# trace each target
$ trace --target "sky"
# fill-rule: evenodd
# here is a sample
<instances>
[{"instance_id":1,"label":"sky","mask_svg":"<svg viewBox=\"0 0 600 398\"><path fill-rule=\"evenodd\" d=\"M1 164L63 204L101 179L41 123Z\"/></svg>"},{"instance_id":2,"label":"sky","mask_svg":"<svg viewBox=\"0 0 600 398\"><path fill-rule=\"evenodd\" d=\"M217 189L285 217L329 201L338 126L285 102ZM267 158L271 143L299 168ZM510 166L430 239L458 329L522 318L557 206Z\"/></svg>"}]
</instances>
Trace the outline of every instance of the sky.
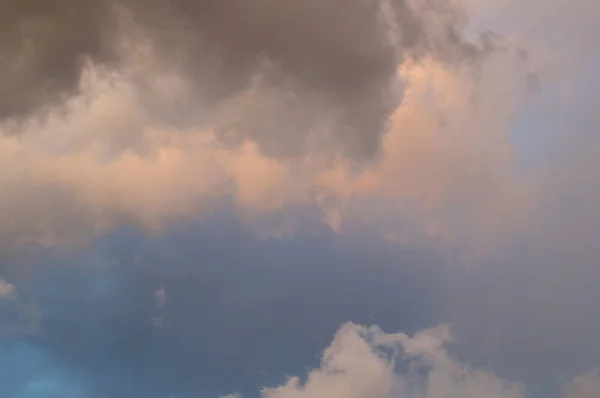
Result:
<instances>
[{"instance_id":1,"label":"sky","mask_svg":"<svg viewBox=\"0 0 600 398\"><path fill-rule=\"evenodd\" d=\"M0 5L0 398L600 398L600 245L600 115L597 111L600 2L596 0L120 0L78 1L4 0Z\"/></svg>"}]
</instances>

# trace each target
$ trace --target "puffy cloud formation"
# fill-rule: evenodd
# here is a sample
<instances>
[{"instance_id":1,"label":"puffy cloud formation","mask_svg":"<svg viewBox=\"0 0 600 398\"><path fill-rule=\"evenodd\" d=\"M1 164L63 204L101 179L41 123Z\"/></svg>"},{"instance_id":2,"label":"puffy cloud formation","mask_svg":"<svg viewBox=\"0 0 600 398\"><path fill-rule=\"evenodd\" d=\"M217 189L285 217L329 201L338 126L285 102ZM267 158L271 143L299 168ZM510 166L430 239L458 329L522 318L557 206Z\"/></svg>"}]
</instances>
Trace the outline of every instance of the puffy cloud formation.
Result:
<instances>
[{"instance_id":1,"label":"puffy cloud formation","mask_svg":"<svg viewBox=\"0 0 600 398\"><path fill-rule=\"evenodd\" d=\"M339 231L349 219L384 225L381 232L392 240L412 243L432 240L461 245L475 239L485 244L528 222L535 200L531 181L518 174L515 150L507 135L521 105L527 97L532 73L517 42L489 33L474 35L469 21L478 7L448 0L410 1L406 0L236 1L226 5L220 1L102 0L87 8L74 1L46 2L5 1L1 34L0 121L0 188L9 194L0 197L0 244L4 249L27 244L75 243L124 222L141 224L155 230L177 219L189 218L232 200L241 216L250 220L292 208L317 206L327 224Z\"/></svg>"},{"instance_id":2,"label":"puffy cloud formation","mask_svg":"<svg viewBox=\"0 0 600 398\"><path fill-rule=\"evenodd\" d=\"M324 222L337 231L354 222L373 224L392 242L486 247L537 228L558 196L593 186L598 144L591 133L598 122L591 98L586 94L597 60L591 33L600 10L596 1L583 1L574 6L564 0L554 0L549 8L532 1L523 7L519 2L430 0L316 1L237 1L224 6L221 1L105 0L86 8L67 0L49 4L35 0L5 2L2 27L0 130L0 187L5 194L0 199L0 244L4 249L27 244L74 243L123 223L141 224L154 230L230 202L247 221L297 208L317 207ZM522 161L542 156L534 172L522 170Z\"/></svg>"},{"instance_id":3,"label":"puffy cloud formation","mask_svg":"<svg viewBox=\"0 0 600 398\"><path fill-rule=\"evenodd\" d=\"M452 290L452 298L440 293L437 287L429 293L453 308L439 318L452 320L461 363L446 351L447 328L427 330L412 337L347 324L325 352L321 368L262 394L268 398L337 396L363 397L446 398L450 397L523 397L525 389L507 379L547 383L561 373L567 378L599 364L598 0L96 0L93 4L72 1L8 0L0 5L0 252L17 246L76 244L122 225L142 225L149 232L228 208L248 225L280 234L293 230L310 216L341 233L360 225L390 241L411 245L440 244L490 254L485 250L499 242L504 245L471 273L438 271L441 290ZM398 314L395 302L417 307L409 290L396 286L403 277L362 273L348 276L353 261L371 265L383 261L380 245L369 256L355 256L345 245L339 272L325 266L307 268L293 262L310 262L310 245L277 250L288 285L272 284L280 296L265 292L263 279L245 295L239 286L254 278L251 266L245 272L217 266L233 260L229 256L204 257L208 246L187 256L225 269L238 278L228 277L211 270L201 282L207 288L200 300L181 293L200 290L190 281L188 289L153 289L163 284L164 270L157 270L141 302L149 304L143 315L122 304L129 296L111 291L111 283L92 288L77 280L63 301L57 293L51 306L59 315L45 315L12 275L5 276L20 287L0 283L0 336L29 338L43 329L46 343L57 338L56 355L77 358L83 348L107 354L106 346L121 355L122 343L114 343L131 330L140 333L133 316L155 334L222 336L223 307L239 317L225 324L282 335L293 329L310 335L303 324L305 313L324 308L329 312L315 315L315 331L342 319L385 313L390 319ZM140 381L162 374L175 385L177 369L139 366L142 352L192 351L204 357L205 349L226 363L244 344L216 348L163 346L141 339L127 348L139 350L134 362ZM30 397L53 389L59 394L63 381L80 394L79 377L29 377L26 362L20 371L32 380L23 394ZM585 398L598 396L597 371L577 377L565 386L564 397ZM227 241L246 257L252 246L266 255L253 261L269 264L255 273L273 276L272 246ZM249 296L263 305L270 299L284 310L254 317L246 310ZM462 363L482 363L494 369L495 376ZM59 340L77 324L79 339ZM87 311L102 308L106 300L119 311ZM92 307L77 307L83 296L94 304ZM332 294L332 285L345 284L340 294ZM397 258L384 260L391 264L415 261ZM409 291L399 299L391 291ZM357 237L348 246L366 243Z\"/></svg>"},{"instance_id":4,"label":"puffy cloud formation","mask_svg":"<svg viewBox=\"0 0 600 398\"><path fill-rule=\"evenodd\" d=\"M384 244L372 234L358 241L345 234L279 239L263 239L244 229L232 228L230 222L240 223L229 216L228 221L221 219L170 232L168 237L150 238L127 231L116 232L81 253L52 248L34 252L2 263L2 273L18 287L20 306L17 300L0 300L2 315L0 348L14 353L15 338L53 360L33 375L31 365L24 358L19 373L0 384L16 396L27 385L52 379L61 362L71 363L77 371L65 369L59 381L53 382L53 391L60 395L61 384L84 387L91 397L127 395L163 398L174 392L180 397L215 396L237 390L250 397L264 386L283 386L283 375L300 375L298 387L306 385L303 367L318 367L316 354L328 343L337 326L349 319L362 324L377 323L390 330L403 330L410 334L444 319L452 321L451 363L472 364L472 374L479 369L496 374L498 379L522 381L528 398L562 397L557 384L598 364L597 330L597 281L591 273L582 274L579 263L571 262L569 267L540 269L516 262L510 267L481 267L462 274L484 275L490 279L483 283L472 277L461 289L460 313L448 314L443 311L445 303L453 300L446 284L462 271L443 268L430 252L420 253ZM395 373L405 379L424 383L433 365L402 337L385 335L372 329L353 326L372 351L384 355L386 365L394 364ZM417 347L439 347L438 342L447 340L446 328L439 328L440 334L426 332ZM169 328L153 328L163 296ZM10 369L16 361L10 357L0 363ZM25 310L29 302L31 309L18 318L18 306ZM37 322L40 333L34 337L26 328L33 330ZM487 358L477 355L483 352L493 354ZM464 343L468 352L456 349ZM539 384L548 390L535 390ZM374 336L388 336L379 341ZM6 331L12 339L4 339Z\"/></svg>"},{"instance_id":5,"label":"puffy cloud formation","mask_svg":"<svg viewBox=\"0 0 600 398\"><path fill-rule=\"evenodd\" d=\"M342 1L337 0L296 2L256 0L231 2L180 0L175 1L101 0L90 8L69 0L48 4L38 0L26 1L8 1L3 5L2 46L3 77L0 83L0 118L17 119L51 108L79 91L80 79L88 62L109 69L118 68L132 48L147 45L157 52L162 67L177 71L189 89L187 98L178 98L170 109L164 97L145 99L148 105L158 105L159 112L170 114L178 124L189 118L205 124L219 108L223 117L216 125L218 135L225 140L241 141L249 137L268 153L282 155L300 152L309 136L359 159L375 154L390 111L394 108L396 69L407 57L433 56L448 62L475 61L490 50L489 46L477 47L462 38L463 16L451 1L429 1L416 6L407 0ZM249 104L251 114L236 115L238 108L229 106L239 102ZM257 103L249 103L257 94L264 97ZM144 75L138 75L144 88Z\"/></svg>"},{"instance_id":6,"label":"puffy cloud formation","mask_svg":"<svg viewBox=\"0 0 600 398\"><path fill-rule=\"evenodd\" d=\"M17 392L31 381L50 379L62 361L75 367L63 371L64 383L73 382L85 387L91 398L142 396L150 398L214 396L235 391L258 393L263 385L278 385L286 374L297 374L306 366L314 366L320 352L340 325L350 319L364 324L374 320L393 331L402 328L419 329L438 321L438 297L429 294L437 290L444 279L433 256L383 244L375 235L357 244L344 235L326 231L318 235L296 238L266 239L246 229L239 220L224 211L217 218L174 229L161 236L148 237L142 231L118 230L94 241L93 245L70 250L56 247L1 256L0 273L17 286L23 307L35 301L39 307L39 334L34 336L24 330L27 322L0 310L0 350L10 351L19 342L49 359L50 364L34 374L35 362L28 365L24 357L18 372L2 379L16 359L0 359L0 392L18 398ZM9 326L13 331L8 340L3 333ZM378 258L364 267L375 251ZM162 318L160 304L164 299Z\"/></svg>"},{"instance_id":7,"label":"puffy cloud formation","mask_svg":"<svg viewBox=\"0 0 600 398\"><path fill-rule=\"evenodd\" d=\"M291 377L285 384L278 387L262 389L262 398L317 398L328 397L361 398L365 397L384 398L474 398L482 397L501 398L520 398L538 395L527 394L522 383L504 380L489 372L462 364L453 358L446 349L446 345L451 339L450 329L444 325L420 331L411 336L402 333L386 334L376 327L367 327L349 323L339 329L330 345L324 350L320 368L309 371L303 382L299 377ZM565 387L563 398L588 398L597 397L600 391L600 378L597 370L573 378ZM226 397L241 397L238 393Z\"/></svg>"},{"instance_id":8,"label":"puffy cloud formation","mask_svg":"<svg viewBox=\"0 0 600 398\"><path fill-rule=\"evenodd\" d=\"M361 398L365 397L382 398L446 398L450 397L473 398L484 396L492 398L521 398L525 395L520 383L504 381L485 371L470 368L459 363L450 357L444 347L450 338L450 330L445 326L421 331L412 336L401 333L395 334L387 334L375 327L366 327L348 323L338 331L330 346L324 352L320 368L309 372L305 382L296 377L291 378L286 384L275 388L267 388L262 391L263 398L315 398L328 397Z\"/></svg>"},{"instance_id":9,"label":"puffy cloud formation","mask_svg":"<svg viewBox=\"0 0 600 398\"><path fill-rule=\"evenodd\" d=\"M317 206L333 229L339 229L344 219L355 217L377 223L384 215L373 213L364 203L375 200L386 204L377 208L399 215L399 225L386 233L394 238L421 233L428 237L461 240L477 235L502 233L513 222L526 219L530 211L531 191L514 168L514 152L505 134L519 94L518 79L499 80L494 68L483 66L481 79L489 84L487 93L498 91L501 100L484 96L475 109L471 97L481 86L472 79L470 66L445 66L430 56L407 61L394 73L406 86L402 105L392 112L386 137L381 140L380 160L357 171L355 162L321 156L318 151L310 151L301 156L271 157L259 140L248 136L237 146L224 145L218 129L165 124L156 120L152 111L139 101L144 96L131 73L104 73L95 66L85 70L80 87L83 94L70 99L62 113L51 113L44 119L32 120L25 125L4 124L6 135L0 139L2 169L0 183L8 193L0 199L1 234L3 247L35 243L52 244L76 241L96 232L102 232L121 222L132 222L155 228L174 220L192 217L204 210L213 208L225 198L232 198L241 214L254 217L296 206ZM278 105L278 101L261 104L270 94L251 93L241 93L235 112L247 121ZM187 88L180 75L149 71L145 78L156 89L178 98ZM488 65L506 64L508 68L518 68L519 61L501 52ZM131 65L152 65L155 56L147 54Z\"/></svg>"},{"instance_id":10,"label":"puffy cloud formation","mask_svg":"<svg viewBox=\"0 0 600 398\"><path fill-rule=\"evenodd\" d=\"M368 397L379 398L521 398L539 396L527 394L522 383L502 379L487 371L465 365L457 361L446 351L445 346L450 337L449 329L445 326L422 330L411 336L402 333L386 334L376 327L367 327L354 324L347 324L339 329L330 345L324 350L320 368L310 370L302 382L299 377L291 377L284 385L262 389L260 396L264 398L364 398ZM11 395L17 398L45 398L50 394L68 397L78 397L82 395L99 398L105 396L87 383L88 379L68 364L46 351L26 345L19 345L10 350L0 349L1 369L12 363L13 370L31 372L31 363L35 364L35 373L25 385L10 389ZM594 398L598 396L599 380L597 371L593 371L574 378L565 387L562 398ZM158 393L150 388L145 395L158 398L181 398L195 395L172 393ZM221 395L220 398L243 398L242 394ZM6 371L0 377L5 382Z\"/></svg>"}]
</instances>

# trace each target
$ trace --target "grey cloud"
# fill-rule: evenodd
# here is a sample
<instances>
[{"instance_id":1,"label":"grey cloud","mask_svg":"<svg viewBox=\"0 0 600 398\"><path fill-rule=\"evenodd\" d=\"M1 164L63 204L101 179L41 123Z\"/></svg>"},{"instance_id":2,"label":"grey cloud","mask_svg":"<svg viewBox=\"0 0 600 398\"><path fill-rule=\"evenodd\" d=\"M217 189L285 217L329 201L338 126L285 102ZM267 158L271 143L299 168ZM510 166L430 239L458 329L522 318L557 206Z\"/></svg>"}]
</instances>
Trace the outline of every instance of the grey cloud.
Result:
<instances>
[{"instance_id":1,"label":"grey cloud","mask_svg":"<svg viewBox=\"0 0 600 398\"><path fill-rule=\"evenodd\" d=\"M94 62L105 63L115 58L107 41L110 30L110 2L104 1L86 3L75 0L63 0L52 2L35 0L15 1L9 0L1 2L0 9L0 108L0 118L21 118L35 111L46 110L48 105L59 101L63 101L78 90L79 81L86 59Z\"/></svg>"},{"instance_id":2,"label":"grey cloud","mask_svg":"<svg viewBox=\"0 0 600 398\"><path fill-rule=\"evenodd\" d=\"M224 139L236 143L248 137L256 141L266 153L277 156L300 154L318 136L318 145L357 158L370 157L376 153L390 113L400 99L395 84L397 67L407 55L419 57L428 54L450 61L476 58L487 51L467 42L461 34L464 18L444 0L427 1L415 8L403 0L242 1L194 0L102 0L89 5L70 0L53 2L10 0L3 3L1 37L0 120L21 120L62 103L80 89L79 80L87 62L112 67L123 58L123 39L130 35L131 29L117 29L126 20L152 45L164 66L179 71L192 88L188 106L178 100L169 120L192 120L213 125ZM237 119L226 115L248 108L246 101L229 113L232 105L239 104L241 93L255 90L264 102L248 99L251 109ZM253 83L258 75L260 83Z\"/></svg>"}]
</instances>

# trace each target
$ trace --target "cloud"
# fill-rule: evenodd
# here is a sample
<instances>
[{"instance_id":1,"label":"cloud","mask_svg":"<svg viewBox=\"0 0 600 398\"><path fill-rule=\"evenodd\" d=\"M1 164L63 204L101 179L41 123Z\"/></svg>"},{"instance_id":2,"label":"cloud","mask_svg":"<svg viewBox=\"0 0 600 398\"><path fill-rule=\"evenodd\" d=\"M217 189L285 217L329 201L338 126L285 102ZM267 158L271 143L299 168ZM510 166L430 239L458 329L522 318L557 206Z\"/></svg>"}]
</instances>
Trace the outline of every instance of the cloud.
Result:
<instances>
[{"instance_id":1,"label":"cloud","mask_svg":"<svg viewBox=\"0 0 600 398\"><path fill-rule=\"evenodd\" d=\"M380 242L376 235L366 234L356 237L336 234L280 239L262 239L242 228L230 214L221 219L198 225L194 223L165 237L153 238L123 230L97 242L83 253L49 248L33 254L29 251L4 266L6 275L22 274L24 260L36 260L27 269L27 274L36 278L35 288L31 292L42 313L41 332L34 340L60 358L75 365L81 374L75 378L92 384L91 389L108 395L127 392L130 396L151 391L159 398L176 391L180 396L213 395L238 391L249 397L263 386L283 386L284 375L299 375L299 387L306 384L303 366L316 367L317 353L325 346L340 323L352 319L362 324L377 323L390 330L406 330L406 334L386 334L359 327L358 334L372 350L384 354L386 365L394 364L394 374L424 389L432 366L440 370L444 353L452 363L472 364L472 372L494 373L498 379L522 381L529 397L558 397L555 385L598 364L595 318L589 316L597 305L597 279L582 273L576 261L567 268L528 268L527 263L491 264L469 270L446 268L431 252L417 253ZM445 305L454 298L446 285L458 276L486 276L486 283L471 277L459 288L462 294L459 313L444 313ZM170 329L158 330L152 327L152 317L157 315L156 287L164 286ZM452 328L442 327L416 334L412 332L442 320L452 321ZM25 371L17 383L21 386L33 378ZM478 356L482 347L492 353L492 357Z\"/></svg>"},{"instance_id":2,"label":"cloud","mask_svg":"<svg viewBox=\"0 0 600 398\"><path fill-rule=\"evenodd\" d=\"M0 279L0 298L10 298L15 291L15 286L7 282L4 279Z\"/></svg>"},{"instance_id":3,"label":"cloud","mask_svg":"<svg viewBox=\"0 0 600 398\"><path fill-rule=\"evenodd\" d=\"M466 365L453 358L446 348L452 337L450 328L446 325L420 331L411 336L404 333L386 334L377 327L367 327L349 323L339 329L330 345L324 350L320 367L309 371L305 378L292 377L282 386L264 388L261 393L262 398L299 398L344 397L361 398L365 397L384 398L477 398L483 396L493 398L520 398L538 396L528 394L523 383L501 379L488 371ZM597 371L592 371L574 378L565 386L563 398L596 398L600 389L600 378Z\"/></svg>"},{"instance_id":4,"label":"cloud","mask_svg":"<svg viewBox=\"0 0 600 398\"><path fill-rule=\"evenodd\" d=\"M167 296L164 287L155 290L154 293L156 305L158 313L153 319L153 323L156 328L169 328L170 326L166 320L167 314L166 304L167 300Z\"/></svg>"},{"instance_id":5,"label":"cloud","mask_svg":"<svg viewBox=\"0 0 600 398\"><path fill-rule=\"evenodd\" d=\"M156 66L176 71L191 89L185 101L177 100L170 111L164 98L142 100L148 105L159 104L160 114L176 116L173 120L195 119L197 123L214 125L219 137L225 141L242 142L247 138L257 142L261 150L278 157L301 153L310 140L317 139L328 148L356 158L368 158L376 154L390 113L397 104L394 87L397 66L406 58L432 55L446 62L471 62L485 55L486 51L465 40L460 33L463 24L461 10L446 1L429 2L416 6L405 0L365 1L313 0L301 3L255 0L224 5L214 0L199 3L187 0L174 1L103 0L90 7L82 7L78 2L66 1L50 5L10 1L4 5L7 22L2 24L4 74L0 82L1 98L12 98L0 104L0 119L19 120L53 108L80 91L79 81L89 63L108 70L119 69L132 50L141 47L151 48L162 61ZM147 94L157 93L141 74L136 78Z\"/></svg>"},{"instance_id":6,"label":"cloud","mask_svg":"<svg viewBox=\"0 0 600 398\"><path fill-rule=\"evenodd\" d=\"M232 199L241 215L248 219L284 211L295 206L316 206L330 225L339 230L346 219L378 220L379 215L366 212L361 202L372 200L387 201L388 205L377 208L399 214L417 227L413 234L423 231L438 236L460 235L459 240L503 228L513 220L524 220L530 206L526 183L515 174L510 145L504 138L506 116L499 112L476 115L468 95L476 84L472 79L469 66L445 66L431 57L408 61L396 75L406 82L406 94L402 104L393 113L388 133L382 142L381 159L369 167L356 172L353 161L334 161L314 150L300 157L270 157L258 141L249 136L237 146L224 145L217 130L168 125L155 120L151 111L139 102L143 92L128 73L106 73L94 66L84 70L80 88L82 94L68 100L66 114L50 113L47 118L19 127L4 125L5 132L21 132L18 140L12 133L0 138L3 168L0 183L10 194L0 199L0 216L5 219L0 234L4 248L30 244L75 243L125 222L132 222L154 230L216 208L224 200ZM182 90L178 77L163 71L150 71L146 77L167 92ZM504 102L498 106L484 99L479 106L509 111L516 90L510 95L501 94ZM498 127L481 138L479 133L486 122ZM496 76L495 69L482 68L487 80ZM423 100L433 94L439 99L427 105ZM500 215L490 220L491 208L500 209ZM250 105L260 102L263 97L248 100ZM436 118L444 119L444 124L430 123ZM452 142L464 143L464 149L456 146ZM407 231L384 231L398 235ZM471 164L479 164L477 171L472 171ZM458 205L465 213L455 213Z\"/></svg>"},{"instance_id":7,"label":"cloud","mask_svg":"<svg viewBox=\"0 0 600 398\"><path fill-rule=\"evenodd\" d=\"M214 219L177 228L160 237L149 237L141 230L118 230L95 240L94 245L68 250L57 247L34 250L25 249L2 264L2 270L21 290L19 297L39 304L39 335L33 336L19 328L7 340L0 336L0 346L12 347L17 340L49 352L59 360L72 364L76 371L73 378L99 396L137 395L164 398L173 392L182 397L211 396L233 392L259 391L261 386L279 384L285 375L301 372L304 365L313 366L318 354L342 322L352 319L362 323L376 320L390 329L403 328L417 329L436 321L439 315L438 295L433 295L443 279L437 272L439 264L426 253L421 254L379 243L374 235L358 243L340 235L321 231L317 237L264 239L249 231L231 214L226 213ZM156 291L163 287L166 299L165 310L169 328L156 329L152 318L159 315ZM9 385L19 387L34 379L25 367ZM378 252L378 260L365 267L373 252ZM14 322L4 316L0 325L8 327Z\"/></svg>"},{"instance_id":8,"label":"cloud","mask_svg":"<svg viewBox=\"0 0 600 398\"><path fill-rule=\"evenodd\" d=\"M592 398L598 396L600 393L600 373L597 369L575 378L565 387L565 398Z\"/></svg>"},{"instance_id":9,"label":"cloud","mask_svg":"<svg viewBox=\"0 0 600 398\"><path fill-rule=\"evenodd\" d=\"M448 68L431 60L405 64L400 72L408 82L403 105L397 108L392 117L390 131L383 141L383 157L378 165L361 174L353 173L349 167L330 168L318 176L324 188L342 198L377 198L384 204L367 216L379 224L394 214L409 220L417 228L397 228L386 231L394 236L424 236L454 244L481 239L478 244L485 244L527 226L535 216L537 182L529 176L521 174L517 168L516 151L508 136L511 120L515 120L519 103L524 98L517 74L518 67L516 59L502 55L483 66L478 82L474 81L470 69ZM497 73L498 69L515 71L512 77ZM472 101L473 95L478 97L476 107Z\"/></svg>"},{"instance_id":10,"label":"cloud","mask_svg":"<svg viewBox=\"0 0 600 398\"><path fill-rule=\"evenodd\" d=\"M3 119L22 116L55 101L63 100L78 89L80 75L87 56L94 62L108 62L113 58L113 54L105 49L105 41L108 37L110 14L110 2L99 2L90 7L83 6L76 1L65 1L49 5L39 2L24 3L16 1L10 1L3 4L1 36L2 42L0 57L3 72L0 82L0 115Z\"/></svg>"},{"instance_id":11,"label":"cloud","mask_svg":"<svg viewBox=\"0 0 600 398\"><path fill-rule=\"evenodd\" d=\"M484 396L492 398L522 398L525 394L523 388L519 383L502 380L490 373L463 365L450 357L444 347L450 337L450 332L447 326L424 330L410 336L403 333L393 334L386 334L376 327L366 327L349 323L339 329L330 345L324 350L320 368L309 371L304 383L297 377L290 378L287 383L278 387L262 389L262 398L310 398L332 397L361 398L365 397L382 398L445 398L449 397L474 398Z\"/></svg>"},{"instance_id":12,"label":"cloud","mask_svg":"<svg viewBox=\"0 0 600 398\"><path fill-rule=\"evenodd\" d=\"M318 394L322 391L360 393L359 382L373 396L437 398L438 388L465 395L480 388L518 395L518 387L498 387L501 378L541 384L563 373L568 378L598 364L600 323L595 315L600 296L598 292L598 153L597 71L600 67L596 41L600 11L598 1L537 0L529 1L468 0L465 7L445 1L239 1L224 5L223 1L116 0L83 7L68 0L46 5L37 2L5 1L0 24L0 252L28 246L75 244L130 224L163 233L179 221L195 220L225 208L256 229L266 220L285 232L320 219L341 235L367 230L348 245L363 246L369 233L385 236L388 242L425 248L451 247L488 255L470 273L437 271L452 291L446 301L460 355L451 357L441 344L446 337L386 335L400 355L372 336L385 334L353 325L341 354L331 354L312 378L268 391L275 396ZM367 272L351 278L348 269L380 262L381 250L362 256L346 255L332 275L315 268L290 275L290 265L313 254L302 247L278 256L286 284L240 292L237 285L256 276L248 270L232 279L218 273L205 276L206 295L185 310L175 310L176 303L190 302L179 289L168 286L169 325L196 314L194 332L221 336L222 315L216 301L240 318L225 321L237 329L267 331L265 340L282 330L320 331L357 313L397 314L397 296L374 300L375 294L394 290L401 277L385 274L368 290L344 286L341 304L325 304L331 284L377 279ZM142 295L149 308L133 327L126 319L134 312L121 301L101 314L76 307L86 289L70 291L71 307L57 297L51 308L70 308L69 322L41 316L35 301L1 300L2 334L19 335L45 326L58 341L74 323L83 328L77 340L57 344L65 356L89 346L101 353L122 335L164 322L166 296L146 297L164 281L153 280ZM258 302L277 301L280 316L242 311L248 295ZM564 394L577 396L595 385L595 373L575 379ZM260 275L274 275L270 248L253 243L238 245L245 256L253 246L266 253ZM259 350L257 342L213 349L230 365L239 349ZM353 361L363 354L373 369L359 374ZM458 359L493 369L497 376L461 365ZM229 254L217 254L205 262L231 264ZM305 315L322 306L334 316ZM406 361L422 371L396 372ZM103 309L103 300L89 298L92 309ZM310 301L305 306L295 303L297 296ZM401 302L415 302L408 292ZM280 302L294 302L291 312ZM153 368L145 376L168 370Z\"/></svg>"},{"instance_id":13,"label":"cloud","mask_svg":"<svg viewBox=\"0 0 600 398\"><path fill-rule=\"evenodd\" d=\"M339 2L334 0L273 4L258 0L223 6L220 2L152 1L123 0L97 3L92 11L69 6L69 1L39 9L9 2L12 21L4 26L6 68L18 59L24 65L0 82L0 90L13 91L23 84L16 99L3 107L0 187L9 194L0 199L0 246L5 249L23 245L76 243L125 223L141 224L156 232L176 221L204 216L225 203L251 224L263 217L293 214L297 208L315 208L325 224L340 232L352 224L376 225L379 233L394 242L423 246L465 247L481 252L539 228L549 199L574 188L565 183L593 168L593 145L571 143L570 157L589 159L588 165L544 166L528 174L521 169L522 149L514 141L515 126L532 104L532 82L538 81L538 98L552 94L566 107L579 91L575 83L584 62L560 63L561 58L592 58L588 47L567 48L564 39L582 34L577 19L588 25L596 3L581 2L564 21L547 9L539 29L549 34L557 29L565 33L556 46L548 45L529 29L534 6L526 6L522 18L517 3L489 1L446 2L362 1ZM562 147L563 123L552 123L549 136L530 146ZM567 119L577 124L585 116L574 111ZM54 24L61 27L43 35L47 27ZM81 38L76 40L72 30L82 30ZM491 27L505 36L485 32ZM333 20L327 10L339 10ZM591 153L580 157L583 145Z\"/></svg>"},{"instance_id":14,"label":"cloud","mask_svg":"<svg viewBox=\"0 0 600 398\"><path fill-rule=\"evenodd\" d=\"M526 378L540 385L560 374L568 378L599 365L600 349L597 336L600 331L600 322L592 315L600 299L596 286L600 278L600 269L597 264L599 251L594 238L600 231L598 215L598 127L600 123L596 109L596 92L600 87L597 72L600 53L590 39L598 27L593 21L600 17L600 3L593 1L583 1L573 4L567 1L555 0L546 2L533 1L526 4L519 2L474 1L480 8L474 22L479 26L491 27L522 43L528 50L528 60L538 69L542 87L536 100L520 106L518 119L511 134L520 158L529 164L519 172L533 177L527 184L534 189L535 216L528 229L520 228L513 229L508 243L502 249L478 263L477 269L457 277L462 280L454 287L455 307L451 312L464 352L470 352L469 357L493 367L504 377Z\"/></svg>"}]
</instances>

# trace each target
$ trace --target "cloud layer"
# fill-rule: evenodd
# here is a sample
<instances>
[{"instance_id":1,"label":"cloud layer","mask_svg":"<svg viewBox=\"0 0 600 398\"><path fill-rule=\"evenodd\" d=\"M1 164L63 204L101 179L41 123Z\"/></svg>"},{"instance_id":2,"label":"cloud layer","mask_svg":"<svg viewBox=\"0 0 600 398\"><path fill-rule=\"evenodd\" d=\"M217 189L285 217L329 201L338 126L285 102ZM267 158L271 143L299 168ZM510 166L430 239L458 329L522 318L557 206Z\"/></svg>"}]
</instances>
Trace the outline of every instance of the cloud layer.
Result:
<instances>
[{"instance_id":1,"label":"cloud layer","mask_svg":"<svg viewBox=\"0 0 600 398\"><path fill-rule=\"evenodd\" d=\"M232 3L208 2L119 0L98 2L90 9L64 1L50 5L34 2L6 2L3 27L2 78L2 122L0 187L8 194L0 198L0 235L4 249L30 243L68 243L130 221L157 230L176 220L191 218L224 202L233 202L241 215L249 220L299 207L318 207L324 222L337 231L355 221L380 225L381 233L393 241L487 248L508 236L524 234L541 225L550 202L564 193L590 186L597 143L590 137L596 120L583 87L596 58L583 32L599 12L596 2L584 1L558 17L566 2L559 0L544 13L537 32L528 28L536 7L489 1L376 1L277 3L258 1ZM531 162L532 152L545 159L531 172L520 169L524 158ZM546 33L563 32L553 46L542 40ZM556 121L540 124L538 113L551 114ZM548 109L547 100L562 111ZM577 132L566 138L570 126Z\"/></svg>"},{"instance_id":2,"label":"cloud layer","mask_svg":"<svg viewBox=\"0 0 600 398\"><path fill-rule=\"evenodd\" d=\"M98 1L91 9L65 0L51 5L10 1L5 4L7 23L2 25L4 72L0 89L10 101L0 104L2 169L0 184L10 194L0 199L0 235L4 249L30 243L43 244L71 243L129 221L156 229L183 218L192 218L224 201L232 201L244 218L253 219L300 206L319 208L324 221L337 231L349 220L379 224L388 217L373 212L367 203L378 202L378 208L397 215L397 227L381 229L391 240L416 242L433 241L463 245L476 238L484 245L521 226L532 214L533 190L516 170L514 149L506 136L520 104L527 99L531 73L519 44L488 32L474 34L468 30L471 10L460 3L443 0L416 2L403 0L278 2L256 0L226 4L219 1Z\"/></svg>"},{"instance_id":3,"label":"cloud layer","mask_svg":"<svg viewBox=\"0 0 600 398\"><path fill-rule=\"evenodd\" d=\"M228 142L242 142L247 138L254 139L267 154L282 156L305 153L304 147L314 140L331 149L353 157L368 158L376 154L390 113L400 98L394 88L397 68L408 57L432 56L445 62L474 62L488 50L467 42L461 35L463 17L450 1L432 1L415 6L406 0L366 1L344 1L272 2L263 0L237 1L225 5L219 1L170 1L105 0L87 8L74 1L63 1L50 5L36 1L9 1L4 6L5 21L2 25L4 74L0 86L1 97L7 99L0 106L0 118L18 120L53 108L80 91L80 80L90 63L103 68L118 69L131 51L141 47L152 49L160 60L154 67L177 72L186 85L186 95L171 103L164 96L155 97L144 76L137 74L136 80L145 90L143 103L167 117L163 122L209 124L215 127L219 137ZM233 105L241 102L253 109L239 115ZM251 103L257 95L262 97L259 103Z\"/></svg>"},{"instance_id":4,"label":"cloud layer","mask_svg":"<svg viewBox=\"0 0 600 398\"><path fill-rule=\"evenodd\" d=\"M503 234L513 222L526 219L531 212L532 191L516 172L514 151L505 135L514 106L513 100L519 97L518 79L498 80L494 67L499 63L518 70L518 61L503 53L491 59L491 67L483 67L481 78L488 85L483 95L498 91L501 101L484 97L474 109L471 96L482 87L471 78L472 67L445 66L431 58L408 61L395 73L406 85L403 104L392 112L386 137L381 142L380 161L358 171L354 162L340 159L334 162L313 150L299 157L270 157L256 137L247 137L237 146L224 146L218 130L166 125L156 121L153 114L137 100L142 94L129 73L105 74L96 68L87 69L82 79L83 94L68 101L66 114L51 114L44 120L33 121L21 128L5 125L5 132L20 132L19 138L9 135L0 139L4 174L0 174L0 182L10 194L1 198L3 223L0 230L4 247L33 243L57 244L105 231L121 222L133 222L156 229L178 219L193 217L226 198L231 198L242 215L252 218L296 206L315 206L321 210L325 221L336 230L346 217L378 222L382 215L365 212L364 202L375 200L388 203L382 208L399 216L398 228L383 232L393 239L402 239L408 235L463 241L473 237ZM265 112L253 106L278 107L277 102L260 103L268 97L245 92L243 102L234 107L246 121ZM164 91L180 94L179 76L160 73L145 77Z\"/></svg>"}]
</instances>

